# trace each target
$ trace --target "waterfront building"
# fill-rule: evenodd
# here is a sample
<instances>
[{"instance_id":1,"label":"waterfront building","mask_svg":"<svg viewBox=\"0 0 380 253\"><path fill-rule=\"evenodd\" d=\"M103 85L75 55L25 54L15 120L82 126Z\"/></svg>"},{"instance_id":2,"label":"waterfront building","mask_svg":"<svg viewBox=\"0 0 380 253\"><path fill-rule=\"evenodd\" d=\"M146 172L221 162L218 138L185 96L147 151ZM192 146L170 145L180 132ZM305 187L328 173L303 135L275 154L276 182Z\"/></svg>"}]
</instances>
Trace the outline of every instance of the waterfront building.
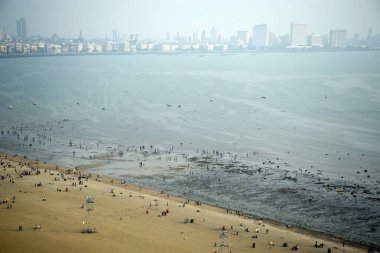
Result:
<instances>
[{"instance_id":1,"label":"waterfront building","mask_svg":"<svg viewBox=\"0 0 380 253\"><path fill-rule=\"evenodd\" d=\"M200 46L200 44L198 43L194 43L191 45L191 49L194 50L199 50Z\"/></svg>"},{"instance_id":2,"label":"waterfront building","mask_svg":"<svg viewBox=\"0 0 380 253\"><path fill-rule=\"evenodd\" d=\"M269 33L267 24L258 24L260 25L256 25L253 27L252 38L252 46L258 48L268 47L269 45Z\"/></svg>"},{"instance_id":3,"label":"waterfront building","mask_svg":"<svg viewBox=\"0 0 380 253\"><path fill-rule=\"evenodd\" d=\"M24 44L23 47L23 51L22 52L23 54L27 54L32 52L33 54L33 51L31 49L31 45L29 44Z\"/></svg>"},{"instance_id":4,"label":"waterfront building","mask_svg":"<svg viewBox=\"0 0 380 253\"><path fill-rule=\"evenodd\" d=\"M171 47L169 43L165 43L161 44L159 51L160 50L162 52L169 52L171 51Z\"/></svg>"},{"instance_id":5,"label":"waterfront building","mask_svg":"<svg viewBox=\"0 0 380 253\"><path fill-rule=\"evenodd\" d=\"M119 50L122 52L129 52L130 50L130 44L126 41L125 41L119 44Z\"/></svg>"},{"instance_id":6,"label":"waterfront building","mask_svg":"<svg viewBox=\"0 0 380 253\"><path fill-rule=\"evenodd\" d=\"M268 46L271 47L278 47L280 44L279 38L272 32L269 32L268 37Z\"/></svg>"},{"instance_id":7,"label":"waterfront building","mask_svg":"<svg viewBox=\"0 0 380 253\"><path fill-rule=\"evenodd\" d=\"M194 43L195 44L200 42L199 35L198 31L194 31L196 32L193 32L192 43Z\"/></svg>"},{"instance_id":8,"label":"waterfront building","mask_svg":"<svg viewBox=\"0 0 380 253\"><path fill-rule=\"evenodd\" d=\"M318 34L311 34L309 38L310 41L309 44L311 47L323 47L322 42L322 36Z\"/></svg>"},{"instance_id":9,"label":"waterfront building","mask_svg":"<svg viewBox=\"0 0 380 253\"><path fill-rule=\"evenodd\" d=\"M7 46L5 45L0 45L0 54L4 54L8 53L7 48Z\"/></svg>"},{"instance_id":10,"label":"waterfront building","mask_svg":"<svg viewBox=\"0 0 380 253\"><path fill-rule=\"evenodd\" d=\"M243 45L247 45L249 41L249 35L248 31L239 31L238 30L236 39L242 43Z\"/></svg>"},{"instance_id":11,"label":"waterfront building","mask_svg":"<svg viewBox=\"0 0 380 253\"><path fill-rule=\"evenodd\" d=\"M83 43L80 43L80 41L77 45L77 53L79 53L83 52Z\"/></svg>"},{"instance_id":12,"label":"waterfront building","mask_svg":"<svg viewBox=\"0 0 380 253\"><path fill-rule=\"evenodd\" d=\"M171 52L174 52L178 50L178 44L171 44L171 49L170 47Z\"/></svg>"},{"instance_id":13,"label":"waterfront building","mask_svg":"<svg viewBox=\"0 0 380 253\"><path fill-rule=\"evenodd\" d=\"M95 45L94 46L94 51L98 53L102 53L103 52L102 49L103 49L102 45L97 44Z\"/></svg>"},{"instance_id":14,"label":"waterfront building","mask_svg":"<svg viewBox=\"0 0 380 253\"><path fill-rule=\"evenodd\" d=\"M84 47L84 52L91 53L93 53L95 49L94 43L87 43Z\"/></svg>"},{"instance_id":15,"label":"waterfront building","mask_svg":"<svg viewBox=\"0 0 380 253\"><path fill-rule=\"evenodd\" d=\"M184 44L179 44L178 49L176 50L183 51L187 51L191 50L191 45L186 43Z\"/></svg>"},{"instance_id":16,"label":"waterfront building","mask_svg":"<svg viewBox=\"0 0 380 253\"><path fill-rule=\"evenodd\" d=\"M359 47L361 43L359 34L357 33L355 33L351 41L352 46L357 47Z\"/></svg>"},{"instance_id":17,"label":"waterfront building","mask_svg":"<svg viewBox=\"0 0 380 253\"><path fill-rule=\"evenodd\" d=\"M346 39L347 31L343 29L334 29L330 31L330 47L333 48L345 48L346 46Z\"/></svg>"},{"instance_id":18,"label":"waterfront building","mask_svg":"<svg viewBox=\"0 0 380 253\"><path fill-rule=\"evenodd\" d=\"M10 54L16 53L15 52L15 44L8 44L7 48L7 52Z\"/></svg>"},{"instance_id":19,"label":"waterfront building","mask_svg":"<svg viewBox=\"0 0 380 253\"><path fill-rule=\"evenodd\" d=\"M59 54L62 53L62 49L61 45L51 45L51 53L55 54Z\"/></svg>"},{"instance_id":20,"label":"waterfront building","mask_svg":"<svg viewBox=\"0 0 380 253\"><path fill-rule=\"evenodd\" d=\"M23 46L25 46L21 43L17 42L16 44L15 42L15 52L18 53L23 53Z\"/></svg>"},{"instance_id":21,"label":"waterfront building","mask_svg":"<svg viewBox=\"0 0 380 253\"><path fill-rule=\"evenodd\" d=\"M306 47L307 45L307 24L298 23L294 23L292 22L290 26L290 46L293 47Z\"/></svg>"},{"instance_id":22,"label":"waterfront building","mask_svg":"<svg viewBox=\"0 0 380 253\"><path fill-rule=\"evenodd\" d=\"M38 53L38 46L35 44L31 44L30 47L30 53ZM26 43L25 47L27 45Z\"/></svg>"}]
</instances>

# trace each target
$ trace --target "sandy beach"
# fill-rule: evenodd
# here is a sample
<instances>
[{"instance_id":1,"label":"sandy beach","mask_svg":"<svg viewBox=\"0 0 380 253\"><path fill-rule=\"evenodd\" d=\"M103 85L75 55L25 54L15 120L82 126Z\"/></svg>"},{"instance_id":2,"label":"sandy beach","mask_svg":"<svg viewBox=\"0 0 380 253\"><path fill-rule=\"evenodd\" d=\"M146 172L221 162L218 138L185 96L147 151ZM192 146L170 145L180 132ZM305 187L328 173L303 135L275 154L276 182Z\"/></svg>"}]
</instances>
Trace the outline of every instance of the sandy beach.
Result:
<instances>
[{"instance_id":1,"label":"sandy beach","mask_svg":"<svg viewBox=\"0 0 380 253\"><path fill-rule=\"evenodd\" d=\"M0 173L0 218L1 222L0 233L0 252L174 252L291 252L293 247L297 246L299 252L367 252L366 248L345 244L341 241L304 233L296 228L289 228L268 223L267 221L236 214L223 209L169 195L163 192L157 192L126 183L107 177L90 174L84 170L75 170L71 168L58 168L54 165L2 154ZM220 230L229 235L224 242L230 247L221 247ZM94 203L90 203L93 210L87 212L86 196L94 197ZM82 233L85 225L95 229L95 233ZM316 247L316 242L324 246Z\"/></svg>"}]
</instances>

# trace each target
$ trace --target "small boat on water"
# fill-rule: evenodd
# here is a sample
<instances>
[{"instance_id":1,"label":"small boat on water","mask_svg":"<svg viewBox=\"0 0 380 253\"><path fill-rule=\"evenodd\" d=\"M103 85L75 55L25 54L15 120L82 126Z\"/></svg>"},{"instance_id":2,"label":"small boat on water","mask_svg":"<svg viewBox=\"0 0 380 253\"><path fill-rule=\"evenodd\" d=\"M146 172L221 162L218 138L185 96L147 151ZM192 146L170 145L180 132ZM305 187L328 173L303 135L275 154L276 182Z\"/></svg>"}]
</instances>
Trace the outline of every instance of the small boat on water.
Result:
<instances>
[{"instance_id":1,"label":"small boat on water","mask_svg":"<svg viewBox=\"0 0 380 253\"><path fill-rule=\"evenodd\" d=\"M9 110L13 109L13 108L10 104L9 106Z\"/></svg>"}]
</instances>

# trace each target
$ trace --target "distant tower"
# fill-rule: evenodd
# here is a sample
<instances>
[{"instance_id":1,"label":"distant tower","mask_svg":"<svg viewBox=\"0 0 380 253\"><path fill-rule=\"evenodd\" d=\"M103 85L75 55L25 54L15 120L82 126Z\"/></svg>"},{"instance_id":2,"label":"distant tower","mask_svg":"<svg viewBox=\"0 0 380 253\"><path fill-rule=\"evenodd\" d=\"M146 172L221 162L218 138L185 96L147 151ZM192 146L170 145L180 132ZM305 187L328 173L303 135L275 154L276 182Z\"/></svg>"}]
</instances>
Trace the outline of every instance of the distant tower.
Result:
<instances>
[{"instance_id":1,"label":"distant tower","mask_svg":"<svg viewBox=\"0 0 380 253\"><path fill-rule=\"evenodd\" d=\"M366 40L367 40L366 43L367 41L367 46L371 46L372 42L372 28L369 28Z\"/></svg>"},{"instance_id":2,"label":"distant tower","mask_svg":"<svg viewBox=\"0 0 380 253\"><path fill-rule=\"evenodd\" d=\"M119 38L120 36L118 31L114 29L112 32L113 34L113 42L118 42L119 40Z\"/></svg>"},{"instance_id":3,"label":"distant tower","mask_svg":"<svg viewBox=\"0 0 380 253\"><path fill-rule=\"evenodd\" d=\"M367 38L367 40L370 40L372 37L372 28L369 28Z\"/></svg>"},{"instance_id":4,"label":"distant tower","mask_svg":"<svg viewBox=\"0 0 380 253\"><path fill-rule=\"evenodd\" d=\"M207 39L206 37L206 33L205 30L203 30L201 36L201 43L205 44Z\"/></svg>"},{"instance_id":5,"label":"distant tower","mask_svg":"<svg viewBox=\"0 0 380 253\"><path fill-rule=\"evenodd\" d=\"M196 32L193 32L193 36L192 41L194 43L199 43L199 35L198 31L194 31Z\"/></svg>"},{"instance_id":6,"label":"distant tower","mask_svg":"<svg viewBox=\"0 0 380 253\"><path fill-rule=\"evenodd\" d=\"M25 18L19 18L21 19L17 20L17 37L21 39L22 41L26 40L27 36L27 24Z\"/></svg>"},{"instance_id":7,"label":"distant tower","mask_svg":"<svg viewBox=\"0 0 380 253\"><path fill-rule=\"evenodd\" d=\"M80 29L79 36L78 40L81 42L83 41L82 33L82 29L81 31Z\"/></svg>"},{"instance_id":8,"label":"distant tower","mask_svg":"<svg viewBox=\"0 0 380 253\"><path fill-rule=\"evenodd\" d=\"M166 41L169 42L171 41L171 36L170 32L167 32L166 35Z\"/></svg>"},{"instance_id":9,"label":"distant tower","mask_svg":"<svg viewBox=\"0 0 380 253\"><path fill-rule=\"evenodd\" d=\"M210 41L213 45L214 44L217 42L217 34L215 26L213 26L210 31Z\"/></svg>"},{"instance_id":10,"label":"distant tower","mask_svg":"<svg viewBox=\"0 0 380 253\"><path fill-rule=\"evenodd\" d=\"M212 43L216 43L217 41L217 32L215 27L214 25L211 29L210 34L210 38Z\"/></svg>"},{"instance_id":11,"label":"distant tower","mask_svg":"<svg viewBox=\"0 0 380 253\"><path fill-rule=\"evenodd\" d=\"M0 40L4 40L5 39L5 35L4 28L0 31Z\"/></svg>"}]
</instances>

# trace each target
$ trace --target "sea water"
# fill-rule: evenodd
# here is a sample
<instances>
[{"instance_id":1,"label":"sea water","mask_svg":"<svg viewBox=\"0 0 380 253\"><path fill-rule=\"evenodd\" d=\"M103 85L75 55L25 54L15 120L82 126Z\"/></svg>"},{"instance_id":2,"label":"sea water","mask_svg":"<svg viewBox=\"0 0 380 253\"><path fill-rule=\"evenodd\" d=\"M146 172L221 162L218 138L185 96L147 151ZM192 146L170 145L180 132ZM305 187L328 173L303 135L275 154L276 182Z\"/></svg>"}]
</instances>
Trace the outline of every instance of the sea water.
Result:
<instances>
[{"instance_id":1,"label":"sea water","mask_svg":"<svg viewBox=\"0 0 380 253\"><path fill-rule=\"evenodd\" d=\"M8 58L0 59L0 149L63 165L72 166L94 162L88 157L96 155L99 162L110 149L125 151L126 147L152 146L161 150L169 150L172 146L177 154L185 153L200 157L203 149L213 162L208 170L202 167L169 169L161 167L150 170L143 170L126 165L127 161L121 158L111 162L107 154L107 163L97 165L96 172L124 178L131 182L225 207L250 213L362 243L380 244L380 221L380 52L374 51L355 52L297 52L240 54L117 55ZM213 150L228 154L217 162Z\"/></svg>"}]
</instances>

